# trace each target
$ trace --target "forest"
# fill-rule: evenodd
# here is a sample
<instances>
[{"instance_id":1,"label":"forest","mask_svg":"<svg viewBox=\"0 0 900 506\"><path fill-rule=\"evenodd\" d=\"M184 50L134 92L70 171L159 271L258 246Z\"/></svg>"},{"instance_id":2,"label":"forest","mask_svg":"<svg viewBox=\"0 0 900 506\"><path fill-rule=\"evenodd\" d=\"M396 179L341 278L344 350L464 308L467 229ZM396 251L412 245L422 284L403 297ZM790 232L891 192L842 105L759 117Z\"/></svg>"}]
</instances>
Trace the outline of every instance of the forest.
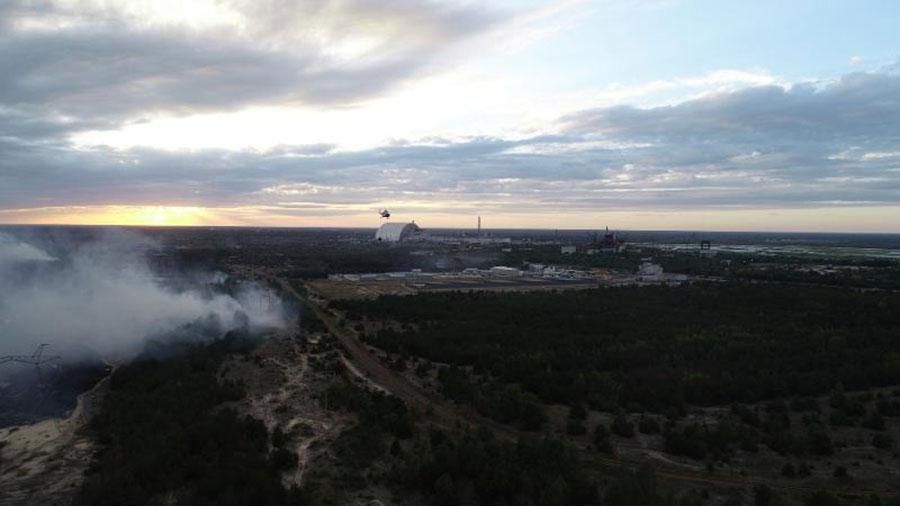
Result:
<instances>
[{"instance_id":1,"label":"forest","mask_svg":"<svg viewBox=\"0 0 900 506\"><path fill-rule=\"evenodd\" d=\"M147 355L117 369L110 379L110 389L99 414L91 423L90 429L95 433L100 447L74 500L75 505L112 506L159 504L163 503L218 506L251 504L284 505L299 503L300 493L282 488L276 454L269 455L269 434L264 424L252 418L238 416L233 410L217 408L223 403L244 396L239 384L219 384L215 374L225 354L248 351L254 344L234 335L207 346L190 345L162 360Z\"/></svg>"},{"instance_id":2,"label":"forest","mask_svg":"<svg viewBox=\"0 0 900 506\"><path fill-rule=\"evenodd\" d=\"M706 406L825 394L840 384L849 391L900 383L900 294L885 292L858 292L834 288L765 283L705 283L679 287L619 287L582 291L515 293L445 293L333 302L352 320L384 320L400 322L400 326L388 326L364 336L369 343L385 350L470 369L469 381L449 371L441 375L450 396L466 400L482 398L503 385L515 385L549 403L585 403L595 409L614 411L619 409L665 413L691 405Z\"/></svg>"}]
</instances>

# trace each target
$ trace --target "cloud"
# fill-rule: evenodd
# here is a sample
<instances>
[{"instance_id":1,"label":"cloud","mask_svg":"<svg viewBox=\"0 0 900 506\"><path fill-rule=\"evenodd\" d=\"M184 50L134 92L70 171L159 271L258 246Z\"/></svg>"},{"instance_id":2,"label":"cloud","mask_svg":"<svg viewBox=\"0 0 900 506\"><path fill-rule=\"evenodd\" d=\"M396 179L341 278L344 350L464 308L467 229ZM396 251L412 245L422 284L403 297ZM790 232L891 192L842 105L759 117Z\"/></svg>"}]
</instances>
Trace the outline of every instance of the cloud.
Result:
<instances>
[{"instance_id":1,"label":"cloud","mask_svg":"<svg viewBox=\"0 0 900 506\"><path fill-rule=\"evenodd\" d=\"M169 205L264 209L267 216L328 216L364 211L392 203L413 212L487 210L510 213L550 211L584 212L615 209L789 208L837 205L900 205L900 134L900 76L888 73L850 74L829 83L802 83L787 87L764 85L709 95L672 105L640 109L626 106L589 109L560 118L557 134L511 139L491 137L403 139L377 148L346 152L327 145L285 146L268 151L203 150L188 152L131 148L114 152L103 148L74 150L61 146L26 147L0 144L0 202L6 208L107 205Z\"/></svg>"},{"instance_id":2,"label":"cloud","mask_svg":"<svg viewBox=\"0 0 900 506\"><path fill-rule=\"evenodd\" d=\"M847 75L818 90L814 84L800 83L787 88L774 85L749 87L738 91L716 94L670 106L645 109L623 106L583 111L565 118L568 131L599 133L613 138L686 140L704 136L751 141L755 138L789 135L791 140L827 139L878 138L892 135L900 126L900 76L888 74L860 74Z\"/></svg>"},{"instance_id":3,"label":"cloud","mask_svg":"<svg viewBox=\"0 0 900 506\"><path fill-rule=\"evenodd\" d=\"M333 216L395 204L415 212L487 209L497 213L700 208L798 208L828 205L899 205L900 79L894 64L872 73L851 73L836 79L787 84L763 70L722 69L627 89L613 85L587 93L597 99L591 105L535 129L532 124L514 131L531 133L395 139L376 146L352 150L315 135L316 122L300 125L308 109L344 110L406 88L414 80L441 68L451 50L503 26L532 26L527 15L507 23L509 13L487 10L474 3L444 3L407 0L201 1L185 4L197 13L183 17L170 1L124 3L86 0L3 3L0 7L0 179L0 209L21 214L30 209L141 206L177 206L284 217ZM303 105L297 115L281 118L286 129L303 127L308 144L276 146L270 149L158 149L72 143L72 134L87 131L121 131L122 127L167 117L290 105ZM430 134L430 119L413 107L408 122ZM637 107L633 101L666 105ZM336 120L331 127L340 134L343 124ZM377 130L381 117L369 121Z\"/></svg>"},{"instance_id":4,"label":"cloud","mask_svg":"<svg viewBox=\"0 0 900 506\"><path fill-rule=\"evenodd\" d=\"M376 97L427 70L451 46L487 30L500 18L499 14L473 5L400 0L226 1L172 5L168 2L113 3L87 0L79 2L6 2L0 27L0 122L7 125L2 135L29 138L92 128L108 127L159 114L182 114L243 108L251 105L300 104L311 106L345 106ZM167 14L194 6L196 16L174 17ZM189 23L211 19L207 24Z\"/></svg>"}]
</instances>

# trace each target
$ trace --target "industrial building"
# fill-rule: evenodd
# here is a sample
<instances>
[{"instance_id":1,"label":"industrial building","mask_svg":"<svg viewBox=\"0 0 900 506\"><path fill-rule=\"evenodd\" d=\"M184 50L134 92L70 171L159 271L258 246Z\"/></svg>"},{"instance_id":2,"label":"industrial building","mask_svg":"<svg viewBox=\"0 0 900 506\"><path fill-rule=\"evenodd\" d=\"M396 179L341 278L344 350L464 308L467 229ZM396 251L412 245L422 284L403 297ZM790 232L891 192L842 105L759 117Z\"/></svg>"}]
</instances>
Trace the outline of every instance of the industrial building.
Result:
<instances>
[{"instance_id":1,"label":"industrial building","mask_svg":"<svg viewBox=\"0 0 900 506\"><path fill-rule=\"evenodd\" d=\"M638 280L644 282L657 282L663 280L663 269L660 265L652 263L648 260L645 259L640 265L638 273Z\"/></svg>"},{"instance_id":2,"label":"industrial building","mask_svg":"<svg viewBox=\"0 0 900 506\"><path fill-rule=\"evenodd\" d=\"M595 241L594 249L598 252L619 252L623 250L625 246L625 241L618 237L616 232L610 232L607 226L602 239L603 240Z\"/></svg>"},{"instance_id":3,"label":"industrial building","mask_svg":"<svg viewBox=\"0 0 900 506\"><path fill-rule=\"evenodd\" d=\"M422 231L413 221L409 223L385 223L376 231L375 238L376 241L391 242L403 242L417 237Z\"/></svg>"}]
</instances>

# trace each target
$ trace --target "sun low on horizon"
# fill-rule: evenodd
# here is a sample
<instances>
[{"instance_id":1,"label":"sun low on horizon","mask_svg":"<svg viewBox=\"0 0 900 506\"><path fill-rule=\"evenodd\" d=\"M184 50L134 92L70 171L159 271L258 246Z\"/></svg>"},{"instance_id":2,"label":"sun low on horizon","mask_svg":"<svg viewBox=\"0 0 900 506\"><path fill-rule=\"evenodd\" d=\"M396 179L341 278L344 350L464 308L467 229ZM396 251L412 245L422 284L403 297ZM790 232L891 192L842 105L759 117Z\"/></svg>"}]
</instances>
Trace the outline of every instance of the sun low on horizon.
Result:
<instances>
[{"instance_id":1,"label":"sun low on horizon","mask_svg":"<svg viewBox=\"0 0 900 506\"><path fill-rule=\"evenodd\" d=\"M391 208L397 218L432 227L469 228L479 215L498 228L586 228L900 232L900 44L896 39L897 2L870 0L855 3L698 1L552 0L466 2L223 0L102 2L95 0L9 1L0 6L0 41L6 55L0 89L0 223L171 226L279 226L376 227L380 208Z\"/></svg>"}]
</instances>

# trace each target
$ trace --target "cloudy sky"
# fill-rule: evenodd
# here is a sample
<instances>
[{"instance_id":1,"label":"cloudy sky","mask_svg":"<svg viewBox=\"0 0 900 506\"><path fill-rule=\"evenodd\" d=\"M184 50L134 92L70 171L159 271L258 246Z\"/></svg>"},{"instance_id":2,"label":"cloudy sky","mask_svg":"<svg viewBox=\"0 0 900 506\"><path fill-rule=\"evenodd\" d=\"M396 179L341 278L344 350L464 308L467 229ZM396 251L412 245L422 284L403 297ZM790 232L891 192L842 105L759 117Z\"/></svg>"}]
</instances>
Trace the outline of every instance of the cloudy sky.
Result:
<instances>
[{"instance_id":1,"label":"cloudy sky","mask_svg":"<svg viewBox=\"0 0 900 506\"><path fill-rule=\"evenodd\" d=\"M472 227L480 214L488 227L848 231L900 231L900 1L555 0L477 1L371 0L1 0L0 5L0 223L191 224L309 226L378 226L378 208L389 207L397 220L414 219L424 226Z\"/></svg>"}]
</instances>

